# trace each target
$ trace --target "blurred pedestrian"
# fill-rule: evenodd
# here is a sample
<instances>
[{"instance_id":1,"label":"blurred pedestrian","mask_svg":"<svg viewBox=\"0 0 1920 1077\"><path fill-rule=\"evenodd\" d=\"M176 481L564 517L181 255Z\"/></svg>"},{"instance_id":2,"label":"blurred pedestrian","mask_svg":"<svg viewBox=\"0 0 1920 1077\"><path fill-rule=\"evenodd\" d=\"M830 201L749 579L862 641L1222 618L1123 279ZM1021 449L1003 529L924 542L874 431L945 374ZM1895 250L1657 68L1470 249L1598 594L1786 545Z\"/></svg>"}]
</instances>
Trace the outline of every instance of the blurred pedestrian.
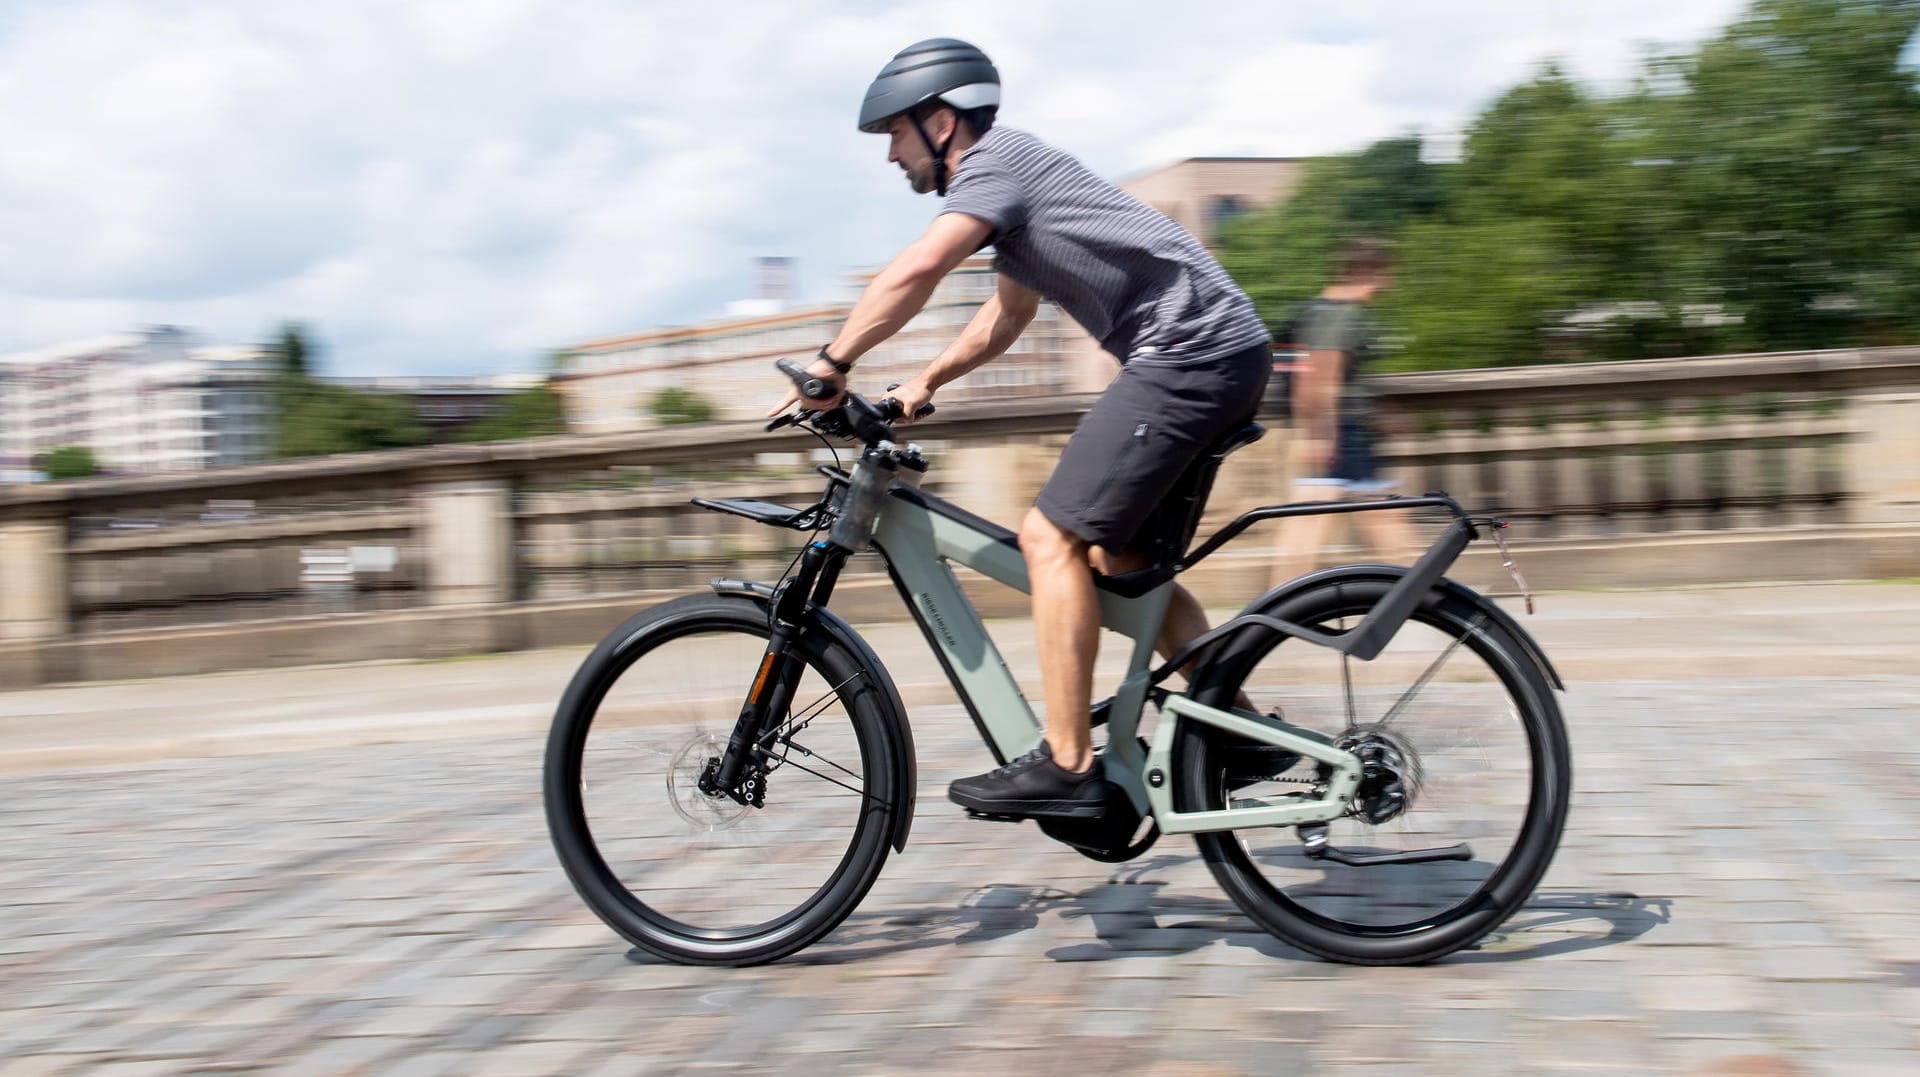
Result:
<instances>
[{"instance_id":1,"label":"blurred pedestrian","mask_svg":"<svg viewBox=\"0 0 1920 1077\"><path fill-rule=\"evenodd\" d=\"M1377 497L1395 491L1399 483L1380 475L1374 451L1376 438L1375 409L1364 379L1380 350L1380 329L1371 305L1392 280L1393 262L1390 247L1376 238L1358 238L1345 243L1339 255L1339 277L1300 313L1295 336L1306 352L1303 365L1294 375L1291 398L1292 432L1288 473L1294 476L1294 502ZM1400 559L1414 546L1410 528L1401 512L1371 511L1286 518L1282 523L1271 577L1275 586L1312 570L1326 544L1333 520L1348 519L1375 556L1387 560Z\"/></svg>"}]
</instances>

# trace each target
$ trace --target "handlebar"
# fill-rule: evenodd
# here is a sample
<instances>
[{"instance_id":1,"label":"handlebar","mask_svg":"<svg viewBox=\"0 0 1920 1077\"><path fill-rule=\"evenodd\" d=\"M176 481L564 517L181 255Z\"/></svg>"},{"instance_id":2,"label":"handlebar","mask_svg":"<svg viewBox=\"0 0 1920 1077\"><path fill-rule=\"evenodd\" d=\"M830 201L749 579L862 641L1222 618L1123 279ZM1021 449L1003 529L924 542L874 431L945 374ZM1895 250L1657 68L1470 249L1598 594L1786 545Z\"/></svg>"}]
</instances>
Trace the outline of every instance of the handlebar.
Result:
<instances>
[{"instance_id":1,"label":"handlebar","mask_svg":"<svg viewBox=\"0 0 1920 1077\"><path fill-rule=\"evenodd\" d=\"M832 409L814 411L806 409L774 419L766 428L769 432L791 425L808 424L824 432L873 445L881 441L896 440L890 424L902 418L903 407L897 399L886 396L875 402L849 391L844 393L840 404ZM791 360L782 358L775 361L776 368L791 380L802 397L815 402L834 397L834 387L824 379L810 374ZM918 410L916 418L932 415L936 409L931 403Z\"/></svg>"}]
</instances>

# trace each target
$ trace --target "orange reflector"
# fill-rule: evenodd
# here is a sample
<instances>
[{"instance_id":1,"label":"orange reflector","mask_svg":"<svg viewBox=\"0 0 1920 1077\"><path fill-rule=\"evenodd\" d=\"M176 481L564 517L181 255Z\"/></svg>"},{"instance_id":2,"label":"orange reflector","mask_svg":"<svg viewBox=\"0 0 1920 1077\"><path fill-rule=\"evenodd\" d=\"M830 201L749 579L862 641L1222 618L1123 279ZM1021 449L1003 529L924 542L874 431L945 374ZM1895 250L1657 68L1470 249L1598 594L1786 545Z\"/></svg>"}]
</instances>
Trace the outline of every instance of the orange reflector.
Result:
<instances>
[{"instance_id":1,"label":"orange reflector","mask_svg":"<svg viewBox=\"0 0 1920 1077\"><path fill-rule=\"evenodd\" d=\"M755 704L760 702L762 690L775 660L775 655L769 651L763 658L762 664L749 697L749 702Z\"/></svg>"}]
</instances>

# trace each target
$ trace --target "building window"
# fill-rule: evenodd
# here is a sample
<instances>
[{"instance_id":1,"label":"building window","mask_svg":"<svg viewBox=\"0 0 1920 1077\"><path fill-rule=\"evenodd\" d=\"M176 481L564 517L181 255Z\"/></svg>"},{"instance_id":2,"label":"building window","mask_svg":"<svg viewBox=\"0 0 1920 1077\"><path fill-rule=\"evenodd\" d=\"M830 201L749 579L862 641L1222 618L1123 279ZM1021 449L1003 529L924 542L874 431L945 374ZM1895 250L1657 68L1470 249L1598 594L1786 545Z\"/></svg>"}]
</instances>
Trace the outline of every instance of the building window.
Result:
<instances>
[{"instance_id":1,"label":"building window","mask_svg":"<svg viewBox=\"0 0 1920 1077\"><path fill-rule=\"evenodd\" d=\"M1243 201L1236 196L1216 196L1209 204L1209 208L1207 225L1210 242L1217 241L1223 226L1229 221L1247 212Z\"/></svg>"}]
</instances>

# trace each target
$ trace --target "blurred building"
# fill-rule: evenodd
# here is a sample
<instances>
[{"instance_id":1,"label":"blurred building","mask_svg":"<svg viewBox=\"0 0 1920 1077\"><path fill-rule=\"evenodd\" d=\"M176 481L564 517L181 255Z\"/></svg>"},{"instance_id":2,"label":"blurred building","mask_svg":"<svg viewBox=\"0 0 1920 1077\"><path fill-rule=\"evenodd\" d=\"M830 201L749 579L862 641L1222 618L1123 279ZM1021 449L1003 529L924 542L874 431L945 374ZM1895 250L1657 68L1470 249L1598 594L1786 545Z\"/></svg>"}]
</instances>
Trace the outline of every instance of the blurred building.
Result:
<instances>
[{"instance_id":1,"label":"blurred building","mask_svg":"<svg viewBox=\"0 0 1920 1077\"><path fill-rule=\"evenodd\" d=\"M648 405L663 388L693 391L713 406L717 418L749 418L761 415L783 389L771 364L780 357L809 361L823 344L830 342L853 308L843 304L805 308L766 316L726 319L698 326L668 329L583 343L569 348L557 385L566 403L570 427L581 433L598 433L654 425ZM937 288L925 308L903 330L861 359L858 376L863 387L873 391L909 379L940 353L994 291L996 276L985 258L975 258L958 267ZM1060 362L1074 335L1085 336L1048 304L1007 356L941 389L941 400L953 401L1064 390L1070 372Z\"/></svg>"},{"instance_id":2,"label":"blurred building","mask_svg":"<svg viewBox=\"0 0 1920 1077\"><path fill-rule=\"evenodd\" d=\"M175 471L254 463L269 457L272 445L272 365L258 348L195 347L185 330L164 326L0 356L0 472L16 478L28 475L47 452L64 447L86 447L103 470L121 472Z\"/></svg>"},{"instance_id":3,"label":"blurred building","mask_svg":"<svg viewBox=\"0 0 1920 1077\"><path fill-rule=\"evenodd\" d=\"M693 391L712 405L719 418L759 417L783 388L771 366L778 357L805 361L832 340L852 309L848 304L792 308L792 261L769 257L756 263L759 296L730 306L728 317L709 323L590 341L569 347L557 383L573 430L589 434L652 426L647 404L664 388ZM1121 187L1171 216L1209 246L1217 242L1220 226L1235 215L1275 204L1291 194L1304 172L1304 160L1275 158L1195 158L1125 181ZM1035 321L1007 355L940 389L939 400L954 402L1012 396L1099 390L1118 372L1117 364L1080 328L1050 303L1044 303ZM936 290L925 309L900 332L859 361L859 386L869 393L912 377L948 345L997 286L989 257L966 260Z\"/></svg>"},{"instance_id":4,"label":"blurred building","mask_svg":"<svg viewBox=\"0 0 1920 1077\"><path fill-rule=\"evenodd\" d=\"M1307 158L1204 157L1188 159L1123 182L1122 188L1166 214L1209 247L1217 246L1223 224L1240 215L1287 200L1304 177Z\"/></svg>"},{"instance_id":5,"label":"blurred building","mask_svg":"<svg viewBox=\"0 0 1920 1077\"><path fill-rule=\"evenodd\" d=\"M762 257L755 260L755 294L752 298L733 302L728 305L726 315L730 320L771 316L783 313L792 307L795 297L795 260L789 257Z\"/></svg>"},{"instance_id":6,"label":"blurred building","mask_svg":"<svg viewBox=\"0 0 1920 1077\"><path fill-rule=\"evenodd\" d=\"M446 376L346 378L330 377L319 379L327 383L357 390L408 398L433 444L457 440L464 428L493 416L501 411L510 396L541 384L546 379L537 373L473 377Z\"/></svg>"}]
</instances>

